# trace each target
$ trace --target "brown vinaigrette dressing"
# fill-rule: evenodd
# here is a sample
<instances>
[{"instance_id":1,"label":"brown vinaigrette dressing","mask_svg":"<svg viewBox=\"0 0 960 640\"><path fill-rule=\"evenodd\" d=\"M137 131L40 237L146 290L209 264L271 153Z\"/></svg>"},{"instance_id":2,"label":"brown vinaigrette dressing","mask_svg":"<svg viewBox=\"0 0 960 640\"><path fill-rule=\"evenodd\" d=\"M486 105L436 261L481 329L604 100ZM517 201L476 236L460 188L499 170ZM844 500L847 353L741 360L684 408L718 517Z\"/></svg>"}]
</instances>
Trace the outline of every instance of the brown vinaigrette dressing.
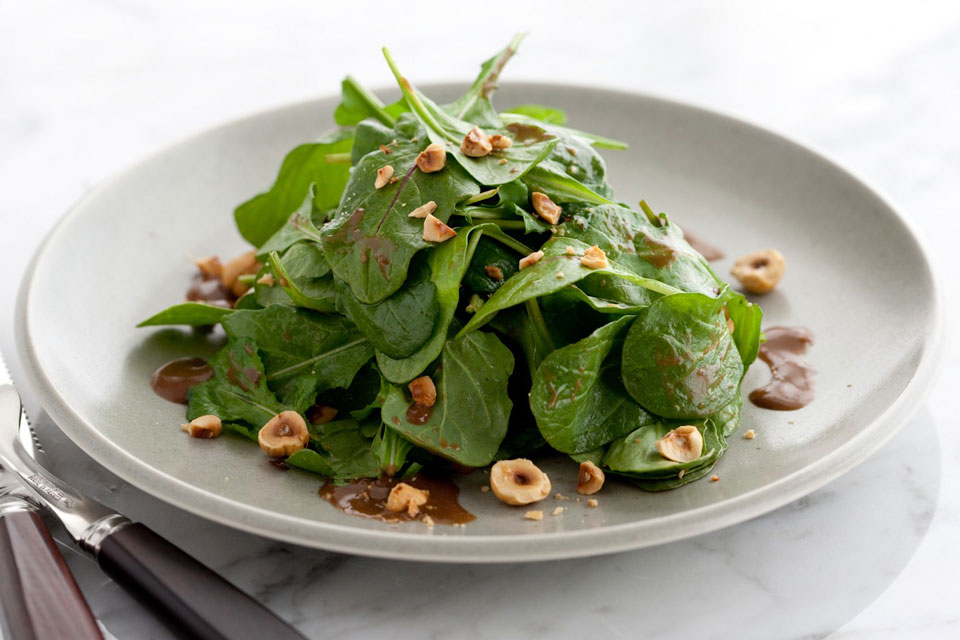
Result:
<instances>
[{"instance_id":1,"label":"brown vinaigrette dressing","mask_svg":"<svg viewBox=\"0 0 960 640\"><path fill-rule=\"evenodd\" d=\"M406 420L409 424L422 425L429 421L432 414L432 407L427 406L415 403L413 403L408 408L405 416Z\"/></svg>"},{"instance_id":2,"label":"brown vinaigrette dressing","mask_svg":"<svg viewBox=\"0 0 960 640\"><path fill-rule=\"evenodd\" d=\"M774 327L763 331L767 341L760 345L758 357L769 365L773 379L766 385L751 392L749 398L754 404L763 408L778 410L794 410L806 407L814 398L814 380L816 371L803 357L809 346L813 344L813 335L810 330L802 327Z\"/></svg>"},{"instance_id":3,"label":"brown vinaigrette dressing","mask_svg":"<svg viewBox=\"0 0 960 640\"><path fill-rule=\"evenodd\" d=\"M428 515L437 524L463 524L475 520L476 516L465 510L458 502L459 488L449 479L425 475L419 473L408 478L382 477L378 479L360 479L346 485L338 486L329 481L320 488L319 495L331 504L347 514L390 522L419 520ZM392 488L402 482L429 493L427 501L421 508L417 516L411 518L406 511L396 512L390 511L386 508L387 498Z\"/></svg>"},{"instance_id":4,"label":"brown vinaigrette dressing","mask_svg":"<svg viewBox=\"0 0 960 640\"><path fill-rule=\"evenodd\" d=\"M214 374L213 370L203 358L187 357L173 360L159 367L151 376L151 387L157 395L169 401L182 404L187 404L187 393L189 389L211 378Z\"/></svg>"},{"instance_id":5,"label":"brown vinaigrette dressing","mask_svg":"<svg viewBox=\"0 0 960 640\"><path fill-rule=\"evenodd\" d=\"M203 302L217 306L228 308L232 308L236 300L236 296L224 286L219 279L211 278L204 278L198 275L186 293L186 301Z\"/></svg>"},{"instance_id":6,"label":"brown vinaigrette dressing","mask_svg":"<svg viewBox=\"0 0 960 640\"><path fill-rule=\"evenodd\" d=\"M708 243L700 237L689 231L683 228L683 233L686 241L692 248L698 252L708 261L713 261L721 259L725 257L724 251Z\"/></svg>"}]
</instances>

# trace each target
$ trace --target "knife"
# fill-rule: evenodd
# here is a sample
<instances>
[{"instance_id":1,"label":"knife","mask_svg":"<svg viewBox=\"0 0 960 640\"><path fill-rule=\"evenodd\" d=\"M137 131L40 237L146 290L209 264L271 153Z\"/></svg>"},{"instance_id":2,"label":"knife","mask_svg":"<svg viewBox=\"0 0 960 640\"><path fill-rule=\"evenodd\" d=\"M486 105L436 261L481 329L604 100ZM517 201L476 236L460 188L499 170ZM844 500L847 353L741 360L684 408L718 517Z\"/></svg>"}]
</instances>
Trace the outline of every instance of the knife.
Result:
<instances>
[{"instance_id":1,"label":"knife","mask_svg":"<svg viewBox=\"0 0 960 640\"><path fill-rule=\"evenodd\" d=\"M221 640L263 639L278 640L292 639L303 640L303 636L251 597L177 547L142 524L136 523L79 492L38 463L36 458L42 450L28 423L21 420L22 409L20 396L14 386L0 386L0 465L17 476L39 502L57 516L68 533L81 549L90 554L107 574L148 608L179 637Z\"/></svg>"},{"instance_id":2,"label":"knife","mask_svg":"<svg viewBox=\"0 0 960 640\"><path fill-rule=\"evenodd\" d=\"M70 637L80 640L102 640L103 636L89 607L73 576L39 514L39 505L24 488L17 475L0 466L0 577L0 602L4 612L5 636L19 639L54 640ZM0 357L0 385L12 384L1 355ZM27 423L26 415L21 409L16 417L18 424Z\"/></svg>"}]
</instances>

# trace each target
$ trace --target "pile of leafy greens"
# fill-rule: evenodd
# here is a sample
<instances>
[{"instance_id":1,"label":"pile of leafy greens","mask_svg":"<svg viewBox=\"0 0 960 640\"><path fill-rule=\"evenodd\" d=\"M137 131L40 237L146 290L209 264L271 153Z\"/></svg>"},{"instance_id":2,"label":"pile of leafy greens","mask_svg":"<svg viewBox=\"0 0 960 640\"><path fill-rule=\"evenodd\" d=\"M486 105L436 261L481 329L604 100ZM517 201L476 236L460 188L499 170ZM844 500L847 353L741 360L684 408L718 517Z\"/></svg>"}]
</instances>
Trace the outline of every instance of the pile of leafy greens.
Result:
<instances>
[{"instance_id":1,"label":"pile of leafy greens","mask_svg":"<svg viewBox=\"0 0 960 640\"><path fill-rule=\"evenodd\" d=\"M402 91L402 99L388 106L351 77L344 80L335 131L289 152L272 188L237 207L234 220L264 266L233 310L192 302L170 307L142 324L222 325L229 342L211 362L215 376L190 391L188 418L215 413L229 430L256 440L258 429L280 410L296 410L309 418L318 405L338 409L335 421L310 425L310 446L289 457L288 464L341 481L408 472L423 465L485 466L498 459L529 455L546 446L580 461L588 459L650 491L674 488L703 476L717 462L740 419L742 374L757 355L761 310L723 283L673 222L641 202L639 210L615 201L598 148L624 149L624 143L568 128L562 110L527 104L499 114L490 103L500 72L519 44L518 39L485 63L470 89L452 104L438 105L403 78L388 51L383 51ZM670 430L685 423L697 426L705 443L699 459L681 463L662 458L654 444ZM459 143L473 127L511 138L513 145L479 158L464 156ZM410 381L425 374L434 380L438 397L427 419L408 419ZM436 217L456 230L456 236L439 244L423 240L423 221L407 214L432 200ZM433 142L447 148L446 167L432 174L417 170L416 156ZM563 209L560 221L553 226L536 214L530 200L533 192L542 192ZM609 263L603 268L586 268L579 259L593 245L603 250ZM389 163L398 179L377 190L377 170ZM544 257L521 271L517 262L536 250Z\"/></svg>"}]
</instances>

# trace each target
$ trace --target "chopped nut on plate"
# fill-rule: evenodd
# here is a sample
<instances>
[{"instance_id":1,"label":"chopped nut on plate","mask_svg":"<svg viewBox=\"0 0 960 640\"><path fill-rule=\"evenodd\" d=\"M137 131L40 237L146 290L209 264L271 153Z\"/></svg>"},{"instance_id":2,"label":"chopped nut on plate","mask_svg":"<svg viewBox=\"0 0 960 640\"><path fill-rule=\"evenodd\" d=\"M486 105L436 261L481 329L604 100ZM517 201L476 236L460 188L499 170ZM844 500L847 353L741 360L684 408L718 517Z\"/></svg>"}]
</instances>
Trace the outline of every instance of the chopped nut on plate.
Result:
<instances>
[{"instance_id":1,"label":"chopped nut on plate","mask_svg":"<svg viewBox=\"0 0 960 640\"><path fill-rule=\"evenodd\" d=\"M595 245L585 251L579 262L584 266L593 269L607 268L609 265L604 251Z\"/></svg>"},{"instance_id":2,"label":"chopped nut on plate","mask_svg":"<svg viewBox=\"0 0 960 640\"><path fill-rule=\"evenodd\" d=\"M736 277L747 291L752 294L764 294L773 290L783 277L785 270L785 260L782 254L774 249L766 249L748 254L737 259L731 271L732 275Z\"/></svg>"},{"instance_id":3,"label":"chopped nut on plate","mask_svg":"<svg viewBox=\"0 0 960 640\"><path fill-rule=\"evenodd\" d=\"M602 487L605 480L605 473L591 461L588 460L581 463L579 469L577 491L583 495L591 495L597 493Z\"/></svg>"},{"instance_id":4,"label":"chopped nut on plate","mask_svg":"<svg viewBox=\"0 0 960 640\"><path fill-rule=\"evenodd\" d=\"M380 143L379 148L379 149L383 154L388 155L392 153L391 149L385 145L381 144Z\"/></svg>"},{"instance_id":5,"label":"chopped nut on plate","mask_svg":"<svg viewBox=\"0 0 960 640\"><path fill-rule=\"evenodd\" d=\"M409 517L414 517L418 515L420 507L427 503L429 496L428 491L418 489L406 483L401 482L394 486L391 490L388 496L386 506L387 510L394 512L406 511Z\"/></svg>"},{"instance_id":6,"label":"chopped nut on plate","mask_svg":"<svg viewBox=\"0 0 960 640\"><path fill-rule=\"evenodd\" d=\"M436 143L432 143L419 153L416 159L416 164L422 173L433 173L441 170L445 167L446 150L443 145Z\"/></svg>"},{"instance_id":7,"label":"chopped nut on plate","mask_svg":"<svg viewBox=\"0 0 960 640\"><path fill-rule=\"evenodd\" d=\"M559 506L558 506L552 511L551 516L556 516L560 515L565 511L565 507Z\"/></svg>"},{"instance_id":8,"label":"chopped nut on plate","mask_svg":"<svg viewBox=\"0 0 960 640\"><path fill-rule=\"evenodd\" d=\"M543 519L543 510L532 510L525 512L524 517L529 520L539 521Z\"/></svg>"},{"instance_id":9,"label":"chopped nut on plate","mask_svg":"<svg viewBox=\"0 0 960 640\"><path fill-rule=\"evenodd\" d=\"M194 262L198 269L204 277L209 279L216 278L220 278L222 274L223 266L217 256L207 256L207 257L196 259Z\"/></svg>"},{"instance_id":10,"label":"chopped nut on plate","mask_svg":"<svg viewBox=\"0 0 960 640\"><path fill-rule=\"evenodd\" d=\"M756 438L756 434L754 430L753 429L749 429L744 435L744 439L751 440Z\"/></svg>"},{"instance_id":11,"label":"chopped nut on plate","mask_svg":"<svg viewBox=\"0 0 960 640\"><path fill-rule=\"evenodd\" d=\"M428 213L424 221L423 239L428 242L443 242L455 236L457 232L431 214Z\"/></svg>"},{"instance_id":12,"label":"chopped nut on plate","mask_svg":"<svg viewBox=\"0 0 960 640\"><path fill-rule=\"evenodd\" d=\"M719 480L719 476L715 475L714 474L711 478L711 481L714 482L718 482Z\"/></svg>"},{"instance_id":13,"label":"chopped nut on plate","mask_svg":"<svg viewBox=\"0 0 960 640\"><path fill-rule=\"evenodd\" d=\"M286 457L306 447L309 441L309 433L303 417L295 411L285 411L276 415L261 428L258 435L258 442L262 450L270 456Z\"/></svg>"},{"instance_id":14,"label":"chopped nut on plate","mask_svg":"<svg viewBox=\"0 0 960 640\"><path fill-rule=\"evenodd\" d=\"M508 137L500 134L494 134L489 137L489 141L493 149L498 150L502 150L510 148L513 144L513 140Z\"/></svg>"},{"instance_id":15,"label":"chopped nut on plate","mask_svg":"<svg viewBox=\"0 0 960 640\"><path fill-rule=\"evenodd\" d=\"M590 499L589 499L587 503L590 508L594 508L599 506L599 504L598 500L592 498Z\"/></svg>"},{"instance_id":16,"label":"chopped nut on plate","mask_svg":"<svg viewBox=\"0 0 960 640\"><path fill-rule=\"evenodd\" d=\"M536 263L544 257L544 252L539 250L530 254L523 258L519 262L519 269L522 270Z\"/></svg>"},{"instance_id":17,"label":"chopped nut on plate","mask_svg":"<svg viewBox=\"0 0 960 640\"><path fill-rule=\"evenodd\" d=\"M525 505L542 500L550 494L551 484L547 475L529 460L520 458L511 460L502 460L493 465L490 474L490 485L496 497L508 505Z\"/></svg>"},{"instance_id":18,"label":"chopped nut on plate","mask_svg":"<svg viewBox=\"0 0 960 640\"><path fill-rule=\"evenodd\" d=\"M203 439L217 438L221 433L222 427L221 419L215 415L207 414L196 418L185 424L181 424L181 428L188 433L191 437Z\"/></svg>"},{"instance_id":19,"label":"chopped nut on plate","mask_svg":"<svg viewBox=\"0 0 960 640\"><path fill-rule=\"evenodd\" d=\"M240 296L250 287L238 281L239 276L258 273L262 265L257 261L255 251L251 250L233 258L223 264L221 274L221 281L225 287L233 291L235 295Z\"/></svg>"}]
</instances>

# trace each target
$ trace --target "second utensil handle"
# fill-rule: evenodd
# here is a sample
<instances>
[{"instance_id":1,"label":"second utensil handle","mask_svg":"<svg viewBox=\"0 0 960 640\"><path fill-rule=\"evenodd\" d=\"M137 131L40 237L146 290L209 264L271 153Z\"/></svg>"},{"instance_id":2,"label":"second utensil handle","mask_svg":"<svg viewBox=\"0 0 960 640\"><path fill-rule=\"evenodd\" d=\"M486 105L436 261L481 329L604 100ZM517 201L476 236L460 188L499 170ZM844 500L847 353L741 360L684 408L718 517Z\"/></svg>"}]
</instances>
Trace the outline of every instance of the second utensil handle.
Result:
<instances>
[{"instance_id":1,"label":"second utensil handle","mask_svg":"<svg viewBox=\"0 0 960 640\"><path fill-rule=\"evenodd\" d=\"M101 541L96 557L102 569L113 579L137 598L180 636L213 640L269 639L274 640L304 640L302 636L258 602L186 553L140 523L125 526Z\"/></svg>"},{"instance_id":2,"label":"second utensil handle","mask_svg":"<svg viewBox=\"0 0 960 640\"><path fill-rule=\"evenodd\" d=\"M79 640L102 640L102 634L77 584L42 520L35 511L23 508L4 513L0 521L0 591L8 632L15 638L46 640L69 638Z\"/></svg>"}]
</instances>

